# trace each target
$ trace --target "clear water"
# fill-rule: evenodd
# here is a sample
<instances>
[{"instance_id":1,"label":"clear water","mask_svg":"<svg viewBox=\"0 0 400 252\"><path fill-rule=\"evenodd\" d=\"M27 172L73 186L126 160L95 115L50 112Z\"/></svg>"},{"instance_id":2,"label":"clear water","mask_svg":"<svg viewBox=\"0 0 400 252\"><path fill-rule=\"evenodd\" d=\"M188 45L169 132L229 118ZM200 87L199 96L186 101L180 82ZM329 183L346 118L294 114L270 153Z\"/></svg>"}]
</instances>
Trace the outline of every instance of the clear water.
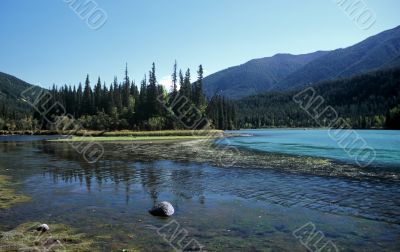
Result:
<instances>
[{"instance_id":1,"label":"clear water","mask_svg":"<svg viewBox=\"0 0 400 252\"><path fill-rule=\"evenodd\" d=\"M346 141L354 141L358 135L366 144L374 149L376 153L376 157L371 164L375 166L388 167L400 167L400 131L384 130L357 130L347 131L351 133L347 139L346 137L344 142L331 138L328 130L322 129L318 130L278 129L271 129L269 130L252 130L230 131L228 133L237 133L245 136L230 138L222 142L236 146L253 150L269 152L282 153L294 155L304 155L318 157L323 157L345 162L356 164L356 162L353 154L359 152L361 145L356 145L347 152L342 148L346 143Z\"/></svg>"},{"instance_id":2,"label":"clear water","mask_svg":"<svg viewBox=\"0 0 400 252\"><path fill-rule=\"evenodd\" d=\"M389 179L369 179L287 173L280 170L246 167L220 167L197 158L200 154L182 154L188 147L183 144L156 144L139 146L143 152L151 154L142 155L128 143L104 143L105 155L97 164L88 164L68 143L54 143L41 141L13 142L0 142L0 173L12 177L18 192L32 196L32 201L0 211L0 230L9 230L21 223L32 221L67 224L91 236L102 250L107 251L135 247L143 251L173 251L172 247L155 231L173 219L188 232L189 237L195 239L204 246L206 251L308 251L293 234L296 229L310 222L342 251L400 251L400 183ZM170 201L175 207L176 213L171 219L156 218L147 213L154 203L162 200ZM272 156L278 162L290 157L284 155Z\"/></svg>"}]
</instances>

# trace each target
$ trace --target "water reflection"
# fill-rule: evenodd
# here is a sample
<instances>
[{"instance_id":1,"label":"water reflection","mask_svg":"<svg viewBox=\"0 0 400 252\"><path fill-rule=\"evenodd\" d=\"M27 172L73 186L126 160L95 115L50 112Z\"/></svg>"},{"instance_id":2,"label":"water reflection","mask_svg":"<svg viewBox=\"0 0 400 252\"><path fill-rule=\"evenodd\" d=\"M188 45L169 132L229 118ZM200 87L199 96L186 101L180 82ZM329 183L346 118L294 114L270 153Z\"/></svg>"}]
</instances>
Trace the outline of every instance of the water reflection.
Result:
<instances>
[{"instance_id":1,"label":"water reflection","mask_svg":"<svg viewBox=\"0 0 400 252\"><path fill-rule=\"evenodd\" d=\"M149 216L146 211L158 200L170 200L176 208L176 218L195 236L211 250L260 250L264 248L279 250L301 250L301 246L291 235L291 231L309 221L314 221L319 228L345 248L381 248L379 244L384 244L394 249L400 246L394 237L400 236L400 185L393 180L375 179L365 179L280 172L276 170L245 168L221 168L202 162L196 155L190 158L185 151L181 156L175 148L182 149L182 147L149 145L140 147L143 152L132 152L129 144L117 143L104 144L105 154L102 160L94 164L88 163L66 143L31 142L27 143L0 143L0 168L7 169L1 171L25 182L21 190L30 195L34 200L30 203L0 214L0 223L12 226L17 221L37 219L62 221L96 234L112 232L113 240L128 244L132 242L143 245L144 250L165 250L165 246L153 230L147 230L146 225L163 226L163 220ZM136 238L126 238L126 231L138 234Z\"/></svg>"},{"instance_id":2,"label":"water reflection","mask_svg":"<svg viewBox=\"0 0 400 252\"><path fill-rule=\"evenodd\" d=\"M205 178L201 169L197 170L190 169L190 163L185 167L181 167L177 169L171 164L163 163L155 163L150 160L139 162L135 160L138 157L133 156L132 161L124 160L119 160L103 159L94 164L88 163L83 159L71 148L65 144L40 144L36 146L44 153L57 157L58 161L56 166L50 166L45 168L44 175L52 177L54 183L61 181L65 183L70 183L73 181L78 181L86 186L87 191L90 192L93 187L92 183L96 182L96 190L102 191L103 185L111 183L115 186L115 190L119 190L120 187L124 187L127 203L129 200L129 193L132 185L140 185L148 194L155 204L159 199L160 192L168 190L177 198L187 199L191 199L195 197L200 198L203 203L205 202L204 191ZM116 145L109 149L114 150L121 147Z\"/></svg>"},{"instance_id":3,"label":"water reflection","mask_svg":"<svg viewBox=\"0 0 400 252\"><path fill-rule=\"evenodd\" d=\"M58 165L46 168L46 173L53 178L54 183L60 179L65 183L73 179L79 179L80 183L84 182L89 193L92 189L92 183L97 182L96 189L101 191L104 184L112 183L117 191L123 185L128 202L130 187L140 185L154 203L158 201L161 193L167 192L173 195L175 199L182 200L197 198L200 202L204 202L206 192L222 195L231 195L245 199L263 201L289 207L304 207L325 212L349 215L400 224L400 192L400 187L398 183L390 180L374 179L363 180L295 174L289 174L273 170L228 168L216 168L206 165L187 163L177 163L160 160L159 156L154 155L152 160L147 157L139 163L136 155L127 155L121 160L110 159L117 149L120 153L127 146L123 144L105 144L106 150L105 159L95 164L90 164L86 162L75 152L65 144L41 144L37 146L45 153L57 157ZM69 163L73 161L73 166Z\"/></svg>"}]
</instances>

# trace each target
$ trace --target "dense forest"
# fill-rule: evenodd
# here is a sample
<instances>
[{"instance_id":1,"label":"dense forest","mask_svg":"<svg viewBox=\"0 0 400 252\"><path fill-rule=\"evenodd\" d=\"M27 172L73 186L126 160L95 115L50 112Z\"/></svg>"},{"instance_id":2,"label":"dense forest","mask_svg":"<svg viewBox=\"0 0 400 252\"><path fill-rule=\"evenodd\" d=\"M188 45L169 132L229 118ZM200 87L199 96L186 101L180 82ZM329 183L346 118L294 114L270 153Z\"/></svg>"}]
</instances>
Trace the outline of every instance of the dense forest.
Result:
<instances>
[{"instance_id":1,"label":"dense forest","mask_svg":"<svg viewBox=\"0 0 400 252\"><path fill-rule=\"evenodd\" d=\"M83 85L71 86L66 85L46 90L52 99L45 98L36 106L44 108L49 118L55 116L68 124L69 119L66 114L77 120L83 129L108 131L115 130L153 130L176 129L199 129L207 125L211 128L221 129L277 127L327 127L327 122L316 120L294 101L293 97L304 89L282 92L272 92L248 97L233 101L216 94L208 99L203 93L203 67L199 66L195 80L191 81L191 73L189 69L182 73L174 63L172 75L172 85L168 91L157 82L155 63L138 85L129 77L127 66L121 82L115 77L113 83L106 85L99 77L93 86L88 75ZM400 129L400 68L370 72L370 73L350 78L322 82L312 86L316 94L322 98L321 108L332 106L339 116L352 128L383 128ZM20 93L30 85L12 76L1 74L0 79L0 130L24 130L53 129L54 125L45 120L42 115L20 97ZM65 111L51 109L55 103L61 104Z\"/></svg>"},{"instance_id":2,"label":"dense forest","mask_svg":"<svg viewBox=\"0 0 400 252\"><path fill-rule=\"evenodd\" d=\"M346 79L342 79L331 81L326 81L313 86L316 94L322 97L324 101L321 107L332 106L336 111L339 117L345 120L347 124L354 128L400 128L400 68L378 71ZM244 98L235 103L237 115L236 127L243 128L282 127L317 127L326 126L323 122L316 120L311 116L297 104L293 101L293 97L304 89L300 90L287 92L273 92Z\"/></svg>"},{"instance_id":3,"label":"dense forest","mask_svg":"<svg viewBox=\"0 0 400 252\"><path fill-rule=\"evenodd\" d=\"M6 99L0 99L0 129L11 130L53 129L54 125L42 117L66 120L76 119L84 129L99 130L152 130L175 129L199 129L205 127L220 129L230 129L234 128L235 114L233 103L217 95L207 100L203 92L203 68L200 64L197 74L197 79L192 83L190 69L187 69L185 73L177 69L176 61L173 68L171 90L167 91L164 87L157 82L156 71L154 62L148 75L143 78L139 85L129 79L127 66L121 83L116 76L110 85L103 83L99 77L93 88L88 74L83 85L79 83L78 87L65 85L61 87L54 86L48 91L49 97L43 97L36 106L46 111L46 116L32 108L24 113L16 113L8 108ZM56 103L61 105L63 109L52 107ZM18 96L17 103L24 104ZM70 115L69 119L66 115Z\"/></svg>"}]
</instances>

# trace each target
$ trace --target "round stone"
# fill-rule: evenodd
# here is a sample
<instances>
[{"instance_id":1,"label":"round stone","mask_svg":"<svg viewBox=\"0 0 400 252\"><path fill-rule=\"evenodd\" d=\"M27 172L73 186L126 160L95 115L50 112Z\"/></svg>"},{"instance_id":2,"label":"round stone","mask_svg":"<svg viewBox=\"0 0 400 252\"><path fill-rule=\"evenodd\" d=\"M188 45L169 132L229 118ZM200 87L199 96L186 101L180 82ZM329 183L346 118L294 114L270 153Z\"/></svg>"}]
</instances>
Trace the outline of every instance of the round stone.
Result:
<instances>
[{"instance_id":1,"label":"round stone","mask_svg":"<svg viewBox=\"0 0 400 252\"><path fill-rule=\"evenodd\" d=\"M172 216L174 213L174 209L171 203L167 202L168 201L164 201L162 202L161 202L156 205L149 211L150 213L151 214L155 216L160 216L165 217Z\"/></svg>"},{"instance_id":2,"label":"round stone","mask_svg":"<svg viewBox=\"0 0 400 252\"><path fill-rule=\"evenodd\" d=\"M36 230L38 231L45 232L49 230L49 226L46 224L41 224Z\"/></svg>"}]
</instances>

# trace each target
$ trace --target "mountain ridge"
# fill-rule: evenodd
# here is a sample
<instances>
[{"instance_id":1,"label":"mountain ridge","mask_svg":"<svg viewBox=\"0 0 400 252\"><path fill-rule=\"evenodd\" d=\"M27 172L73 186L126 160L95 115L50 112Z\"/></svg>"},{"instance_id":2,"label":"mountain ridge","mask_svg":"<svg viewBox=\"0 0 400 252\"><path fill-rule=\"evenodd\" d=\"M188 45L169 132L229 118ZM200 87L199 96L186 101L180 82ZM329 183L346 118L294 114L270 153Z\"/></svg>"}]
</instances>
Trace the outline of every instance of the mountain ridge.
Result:
<instances>
[{"instance_id":1,"label":"mountain ridge","mask_svg":"<svg viewBox=\"0 0 400 252\"><path fill-rule=\"evenodd\" d=\"M226 96L226 97L236 99L262 92L277 90L290 90L322 81L354 76L360 74L381 69L400 66L400 26L387 30L367 38L351 46L328 51L317 51L312 53L295 55L291 54L279 53L273 56L250 60L243 64L225 69L210 75L204 79L204 86L206 95L210 96L216 93ZM280 75L276 75L275 68L280 67ZM280 61L282 57L290 57L284 62ZM254 62L258 62L258 66L254 67ZM298 60L303 60L299 65Z\"/></svg>"},{"instance_id":2,"label":"mountain ridge","mask_svg":"<svg viewBox=\"0 0 400 252\"><path fill-rule=\"evenodd\" d=\"M257 90L264 85L269 87L273 87L277 83L309 62L327 53L326 51L317 51L312 53L295 55L286 53L279 53L269 57L259 58L250 60L240 65L227 68L209 76L204 79L204 89L207 96L211 96L215 93L227 90L229 91L229 87L233 85L240 90L243 96L254 94L251 89ZM228 85L220 85L214 89L213 84L209 82L220 82L222 78L227 78L224 76L229 76ZM252 86L244 86L241 84L245 81L249 81L256 84ZM262 71L261 69L267 65L269 66L268 71ZM262 79L261 83L256 83L260 79Z\"/></svg>"}]
</instances>

